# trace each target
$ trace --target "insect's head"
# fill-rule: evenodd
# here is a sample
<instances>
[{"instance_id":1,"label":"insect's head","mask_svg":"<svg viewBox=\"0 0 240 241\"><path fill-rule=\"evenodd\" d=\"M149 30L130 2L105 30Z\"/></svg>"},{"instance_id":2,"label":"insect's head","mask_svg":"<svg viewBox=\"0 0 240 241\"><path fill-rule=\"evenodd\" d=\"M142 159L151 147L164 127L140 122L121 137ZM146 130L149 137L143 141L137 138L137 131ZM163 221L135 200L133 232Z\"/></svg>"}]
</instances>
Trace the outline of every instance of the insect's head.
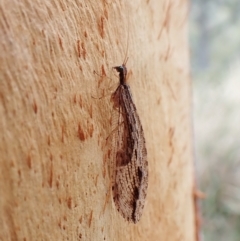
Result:
<instances>
[{"instance_id":1,"label":"insect's head","mask_svg":"<svg viewBox=\"0 0 240 241\"><path fill-rule=\"evenodd\" d=\"M120 65L122 66L116 66L112 68L114 69L121 74L122 73L127 73L127 69L125 65Z\"/></svg>"},{"instance_id":2,"label":"insect's head","mask_svg":"<svg viewBox=\"0 0 240 241\"><path fill-rule=\"evenodd\" d=\"M126 64L124 64L120 66L116 66L112 68L115 69L119 74L120 82L121 84L125 84L126 80L127 73L127 69L125 65Z\"/></svg>"}]
</instances>

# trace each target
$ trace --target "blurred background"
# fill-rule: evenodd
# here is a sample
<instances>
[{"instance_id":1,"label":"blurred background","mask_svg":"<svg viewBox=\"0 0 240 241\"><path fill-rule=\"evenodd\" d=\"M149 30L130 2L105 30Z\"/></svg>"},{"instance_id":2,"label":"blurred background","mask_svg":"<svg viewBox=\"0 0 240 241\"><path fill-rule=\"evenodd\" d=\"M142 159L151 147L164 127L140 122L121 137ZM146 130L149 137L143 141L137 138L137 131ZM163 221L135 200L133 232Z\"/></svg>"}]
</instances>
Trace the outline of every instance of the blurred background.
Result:
<instances>
[{"instance_id":1,"label":"blurred background","mask_svg":"<svg viewBox=\"0 0 240 241\"><path fill-rule=\"evenodd\" d=\"M205 0L192 0L190 11L190 30L191 62L193 86L194 110L195 160L197 175L199 189L205 193L206 197L200 201L202 216L202 230L201 235L203 241L240 241L240 0L217 0L213 1Z\"/></svg>"}]
</instances>

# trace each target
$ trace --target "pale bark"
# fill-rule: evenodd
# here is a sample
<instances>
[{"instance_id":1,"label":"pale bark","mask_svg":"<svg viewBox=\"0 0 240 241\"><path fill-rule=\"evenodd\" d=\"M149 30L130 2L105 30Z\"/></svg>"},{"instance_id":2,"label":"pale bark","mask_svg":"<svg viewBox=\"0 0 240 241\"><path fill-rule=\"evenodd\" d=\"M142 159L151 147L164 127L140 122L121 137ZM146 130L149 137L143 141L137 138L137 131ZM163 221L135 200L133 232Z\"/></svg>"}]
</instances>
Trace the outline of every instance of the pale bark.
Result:
<instances>
[{"instance_id":1,"label":"pale bark","mask_svg":"<svg viewBox=\"0 0 240 241\"><path fill-rule=\"evenodd\" d=\"M193 180L191 121L191 100L187 32L187 1L98 1L31 1L1 0L0 5L0 127L0 240L137 240L190 241L195 240L194 213L192 194ZM110 101L110 95L118 83L118 79L112 71L110 67L122 64L126 54L129 58L127 65L130 74L128 79L144 130L148 154L149 170L149 184L146 202L142 218L138 224L129 224L118 213L113 203L110 188L109 166L106 156L106 138L111 131L110 121L113 106ZM101 77L93 73L94 70L100 74L109 77ZM100 100L92 97L105 95Z\"/></svg>"}]
</instances>

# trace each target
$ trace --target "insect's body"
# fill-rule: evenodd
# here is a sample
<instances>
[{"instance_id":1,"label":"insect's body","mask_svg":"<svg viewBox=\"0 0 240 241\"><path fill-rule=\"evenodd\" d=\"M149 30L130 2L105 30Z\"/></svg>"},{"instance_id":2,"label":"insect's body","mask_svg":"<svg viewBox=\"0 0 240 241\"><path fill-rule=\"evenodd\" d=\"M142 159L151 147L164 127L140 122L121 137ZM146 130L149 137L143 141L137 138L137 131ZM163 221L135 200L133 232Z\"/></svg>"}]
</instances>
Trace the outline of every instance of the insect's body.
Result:
<instances>
[{"instance_id":1,"label":"insect's body","mask_svg":"<svg viewBox=\"0 0 240 241\"><path fill-rule=\"evenodd\" d=\"M130 90L130 88L126 83L127 70L125 64L114 67L119 73L119 78L120 84L112 96L112 100L114 104L114 108L118 110L119 115L118 122L116 159L115 164L115 171L113 175L113 184L112 188L113 192L113 199L118 210L125 219L135 223L139 221L142 214L146 196L148 184L148 169L147 154L144 135L141 123L134 104Z\"/></svg>"}]
</instances>

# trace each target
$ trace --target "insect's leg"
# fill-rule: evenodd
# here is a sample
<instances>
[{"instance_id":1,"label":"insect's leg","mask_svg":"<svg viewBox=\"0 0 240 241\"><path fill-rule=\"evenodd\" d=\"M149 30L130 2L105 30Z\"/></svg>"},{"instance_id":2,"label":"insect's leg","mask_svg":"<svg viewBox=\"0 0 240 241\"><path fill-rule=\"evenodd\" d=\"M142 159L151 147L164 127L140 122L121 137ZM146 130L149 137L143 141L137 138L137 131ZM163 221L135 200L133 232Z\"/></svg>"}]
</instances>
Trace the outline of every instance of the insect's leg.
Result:
<instances>
[{"instance_id":1,"label":"insect's leg","mask_svg":"<svg viewBox=\"0 0 240 241\"><path fill-rule=\"evenodd\" d=\"M115 175L115 170L114 166L116 165L114 160L113 159L115 153L114 150L110 149L107 149L111 152L107 154L108 158L108 175L109 179L106 196L103 208L101 214L102 212L102 216L103 215L106 209L109 202L109 200L112 195L112 186L114 185Z\"/></svg>"},{"instance_id":2,"label":"insect's leg","mask_svg":"<svg viewBox=\"0 0 240 241\"><path fill-rule=\"evenodd\" d=\"M102 78L100 79L106 78L112 81L112 78L111 78L107 76L106 76L105 71L103 75L102 75L98 73L94 70L93 73L100 77ZM97 99L101 99L108 96L112 95L112 90L111 93L111 94L102 95L101 97L96 97L92 96L92 98ZM113 85L107 88L107 90L111 90L113 89L113 88L116 84ZM102 80L101 81L102 83Z\"/></svg>"},{"instance_id":3,"label":"insect's leg","mask_svg":"<svg viewBox=\"0 0 240 241\"><path fill-rule=\"evenodd\" d=\"M112 130L106 139L107 142L108 140L108 139L119 127L120 124L121 126L124 122L123 120L121 123Z\"/></svg>"},{"instance_id":4,"label":"insect's leg","mask_svg":"<svg viewBox=\"0 0 240 241\"><path fill-rule=\"evenodd\" d=\"M106 207L109 202L110 197L111 195L112 181L110 181L110 186L109 184L108 190L106 196L105 202L103 207L102 214L103 215L106 209Z\"/></svg>"},{"instance_id":5,"label":"insect's leg","mask_svg":"<svg viewBox=\"0 0 240 241\"><path fill-rule=\"evenodd\" d=\"M103 95L100 97L91 96L92 98L97 99L101 99L109 96L109 94L107 95Z\"/></svg>"}]
</instances>

